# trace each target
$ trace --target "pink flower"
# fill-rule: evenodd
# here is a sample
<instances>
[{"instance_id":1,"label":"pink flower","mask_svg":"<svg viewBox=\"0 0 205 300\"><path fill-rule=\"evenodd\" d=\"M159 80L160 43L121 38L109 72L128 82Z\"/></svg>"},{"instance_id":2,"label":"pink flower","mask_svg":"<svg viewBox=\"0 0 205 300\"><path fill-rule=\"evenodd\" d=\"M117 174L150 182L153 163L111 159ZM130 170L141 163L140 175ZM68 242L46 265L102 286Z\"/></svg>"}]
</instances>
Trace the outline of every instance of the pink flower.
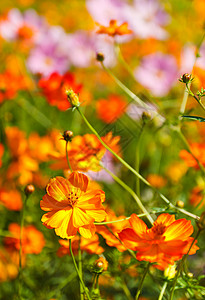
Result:
<instances>
[{"instance_id":1,"label":"pink flower","mask_svg":"<svg viewBox=\"0 0 205 300\"><path fill-rule=\"evenodd\" d=\"M159 52L145 56L144 56L139 66L135 71L135 77L139 83L145 87L155 96L161 97L166 95L169 91L176 81L178 77L178 70L176 60L172 55L168 55Z\"/></svg>"}]
</instances>

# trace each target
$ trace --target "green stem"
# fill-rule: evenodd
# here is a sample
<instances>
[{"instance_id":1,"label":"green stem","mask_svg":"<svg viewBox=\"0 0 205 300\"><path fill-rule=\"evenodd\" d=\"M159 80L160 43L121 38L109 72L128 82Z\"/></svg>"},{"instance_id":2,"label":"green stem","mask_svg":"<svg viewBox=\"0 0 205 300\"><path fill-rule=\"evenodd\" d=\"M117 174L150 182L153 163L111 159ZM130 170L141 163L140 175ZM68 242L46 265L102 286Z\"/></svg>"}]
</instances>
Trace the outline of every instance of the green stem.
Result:
<instances>
[{"instance_id":1,"label":"green stem","mask_svg":"<svg viewBox=\"0 0 205 300\"><path fill-rule=\"evenodd\" d=\"M124 280L124 277L123 280L120 276L120 280L121 286L128 300L133 300L133 298Z\"/></svg>"},{"instance_id":2,"label":"green stem","mask_svg":"<svg viewBox=\"0 0 205 300\"><path fill-rule=\"evenodd\" d=\"M139 284L139 286L137 290L136 297L135 295L135 300L138 300L142 290L142 288L144 281L149 269L150 263L148 263L144 271L143 275Z\"/></svg>"},{"instance_id":3,"label":"green stem","mask_svg":"<svg viewBox=\"0 0 205 300\"><path fill-rule=\"evenodd\" d=\"M178 278L182 269L184 263L187 257L188 256L191 249L194 244L194 243L198 237L202 230L200 229L198 229L198 230L195 237L192 242L187 253L185 254L181 260L176 276L175 276L171 292L169 300L173 300L174 292L177 281Z\"/></svg>"},{"instance_id":4,"label":"green stem","mask_svg":"<svg viewBox=\"0 0 205 300\"><path fill-rule=\"evenodd\" d=\"M167 287L168 283L167 281L165 282L164 283L164 284L161 290L158 300L162 300L163 298L163 296Z\"/></svg>"},{"instance_id":5,"label":"green stem","mask_svg":"<svg viewBox=\"0 0 205 300\"><path fill-rule=\"evenodd\" d=\"M186 107L187 102L189 93L188 92L187 86L185 86L183 97L180 109L180 113L183 114L184 114ZM191 81L188 85L189 88L191 84Z\"/></svg>"},{"instance_id":6,"label":"green stem","mask_svg":"<svg viewBox=\"0 0 205 300\"><path fill-rule=\"evenodd\" d=\"M68 156L68 152L67 147L68 145L68 141L66 141L66 145L65 149L66 153L66 157L68 165L69 168L71 172L73 172L72 168L70 164L70 162Z\"/></svg>"},{"instance_id":7,"label":"green stem","mask_svg":"<svg viewBox=\"0 0 205 300\"><path fill-rule=\"evenodd\" d=\"M142 107L149 109L151 108L145 103L136 95L123 84L112 72L111 70L106 67L105 66L102 61L101 64L103 68L113 79L116 83L128 96Z\"/></svg>"},{"instance_id":8,"label":"green stem","mask_svg":"<svg viewBox=\"0 0 205 300\"><path fill-rule=\"evenodd\" d=\"M81 244L81 236L79 236L79 241L78 256L78 262L79 272L81 276L82 277L83 277L82 274L82 259ZM84 300L84 292L83 287L80 281L80 299L83 300Z\"/></svg>"},{"instance_id":9,"label":"green stem","mask_svg":"<svg viewBox=\"0 0 205 300\"><path fill-rule=\"evenodd\" d=\"M179 208L174 205L161 193L155 188L143 177L133 168L125 161L112 150L101 138L97 132L89 122L85 116L77 106L76 108L78 112L79 112L86 124L90 129L96 136L104 147L110 152L125 166L134 174L143 182L148 186L154 190L160 197L161 199L167 203L170 207L171 208L175 209L197 220L199 220L199 217L183 209Z\"/></svg>"},{"instance_id":10,"label":"green stem","mask_svg":"<svg viewBox=\"0 0 205 300\"><path fill-rule=\"evenodd\" d=\"M19 250L19 272L18 276L19 280L18 289L18 295L20 300L21 298L22 282L22 252L22 242L23 232L24 220L26 207L27 201L30 195L31 194L26 194L26 196L25 200L23 204L22 215L21 213L20 230L20 236L19 241L20 245Z\"/></svg>"},{"instance_id":11,"label":"green stem","mask_svg":"<svg viewBox=\"0 0 205 300\"><path fill-rule=\"evenodd\" d=\"M103 166L103 167L109 175L111 175L112 178L123 187L126 191L130 193L130 194L134 199L139 207L146 216L149 221L151 224L151 226L154 222L154 221L147 210L146 209L137 195L131 188L127 185L118 177L109 170Z\"/></svg>"},{"instance_id":12,"label":"green stem","mask_svg":"<svg viewBox=\"0 0 205 300\"><path fill-rule=\"evenodd\" d=\"M138 173L139 173L140 163L140 147L141 139L145 123L143 121L143 123L140 130L137 142L136 149L136 157L135 168ZM136 193L139 198L140 196L140 180L138 176L136 179Z\"/></svg>"},{"instance_id":13,"label":"green stem","mask_svg":"<svg viewBox=\"0 0 205 300\"><path fill-rule=\"evenodd\" d=\"M82 285L84 292L86 295L88 300L92 300L91 299L89 295L88 290L85 285L80 273L77 266L72 250L71 238L70 240L69 238L69 248L70 252L74 265L75 268L78 275L80 281Z\"/></svg>"},{"instance_id":14,"label":"green stem","mask_svg":"<svg viewBox=\"0 0 205 300\"><path fill-rule=\"evenodd\" d=\"M119 44L115 43L115 52L119 61L131 76L136 82L136 78L134 76L133 71L127 63L124 58L121 51Z\"/></svg>"}]
</instances>

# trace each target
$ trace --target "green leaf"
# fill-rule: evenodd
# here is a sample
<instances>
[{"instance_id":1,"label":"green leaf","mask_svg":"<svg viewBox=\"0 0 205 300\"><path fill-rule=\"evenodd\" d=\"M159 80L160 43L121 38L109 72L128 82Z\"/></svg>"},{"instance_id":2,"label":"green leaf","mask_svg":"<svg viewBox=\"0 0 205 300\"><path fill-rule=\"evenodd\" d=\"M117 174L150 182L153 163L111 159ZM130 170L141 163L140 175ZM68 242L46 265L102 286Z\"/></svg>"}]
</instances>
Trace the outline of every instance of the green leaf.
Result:
<instances>
[{"instance_id":1,"label":"green leaf","mask_svg":"<svg viewBox=\"0 0 205 300\"><path fill-rule=\"evenodd\" d=\"M196 116L188 116L184 115L181 117L186 118L197 121L201 122L205 122L205 118L200 117Z\"/></svg>"}]
</instances>

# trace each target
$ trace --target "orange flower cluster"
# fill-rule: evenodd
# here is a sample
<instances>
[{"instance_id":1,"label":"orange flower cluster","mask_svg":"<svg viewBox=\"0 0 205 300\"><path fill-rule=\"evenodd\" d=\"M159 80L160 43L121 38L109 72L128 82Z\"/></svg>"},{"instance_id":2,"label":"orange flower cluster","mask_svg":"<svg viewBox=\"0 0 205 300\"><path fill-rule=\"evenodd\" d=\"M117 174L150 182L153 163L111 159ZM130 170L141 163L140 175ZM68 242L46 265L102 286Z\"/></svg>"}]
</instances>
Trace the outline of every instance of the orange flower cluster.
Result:
<instances>
[{"instance_id":1,"label":"orange flower cluster","mask_svg":"<svg viewBox=\"0 0 205 300\"><path fill-rule=\"evenodd\" d=\"M165 186L166 184L166 179L165 179L161 176L157 174L149 174L147 177L147 181L153 186L156 188L161 188Z\"/></svg>"},{"instance_id":2,"label":"orange flower cluster","mask_svg":"<svg viewBox=\"0 0 205 300\"><path fill-rule=\"evenodd\" d=\"M83 238L85 237L79 237L78 235L71 239L72 246L72 250L74 255L77 255L79 247L79 240L80 242L80 247L81 251L85 251L89 254L100 254L104 252L104 250L99 244L99 239L97 234L95 234L89 239ZM59 257L70 254L69 245L69 241L67 240L59 240L59 242L61 246L58 250L57 254Z\"/></svg>"},{"instance_id":3,"label":"orange flower cluster","mask_svg":"<svg viewBox=\"0 0 205 300\"><path fill-rule=\"evenodd\" d=\"M45 244L45 242L43 234L39 231L32 225L29 225L23 228L22 239L22 252L26 254L39 254L42 250ZM19 250L20 248L20 227L19 225L15 223L11 223L8 228L13 237L7 237L4 239L4 243L7 247L12 249Z\"/></svg>"},{"instance_id":4,"label":"orange flower cluster","mask_svg":"<svg viewBox=\"0 0 205 300\"><path fill-rule=\"evenodd\" d=\"M192 156L194 155L203 166L205 167L205 144L201 143L193 143L190 145L191 153L192 151L193 155L190 153L186 150L181 150L180 153L180 157L185 160L188 166L190 167L194 167L195 169L199 169L199 167L198 163L194 157Z\"/></svg>"},{"instance_id":5,"label":"orange flower cluster","mask_svg":"<svg viewBox=\"0 0 205 300\"><path fill-rule=\"evenodd\" d=\"M183 219L175 220L174 215L165 214L161 214L154 223L152 228L149 229L143 221L134 214L133 213L129 220L131 227L126 229L119 233L119 236L127 248L137 251L136 258L140 261L148 261L152 263L156 263L155 267L163 271L169 264L173 265L175 261L181 259L183 255L187 253L193 241L193 238L189 236L193 233L193 227L190 221ZM189 253L190 255L195 253L198 248L195 242L191 249Z\"/></svg>"},{"instance_id":6,"label":"orange flower cluster","mask_svg":"<svg viewBox=\"0 0 205 300\"><path fill-rule=\"evenodd\" d=\"M2 165L2 159L4 152L4 148L3 144L0 143L0 168Z\"/></svg>"},{"instance_id":7,"label":"orange flower cluster","mask_svg":"<svg viewBox=\"0 0 205 300\"><path fill-rule=\"evenodd\" d=\"M4 102L2 101L14 99L16 96L18 91L26 89L27 86L25 78L22 76L14 74L9 71L5 71L5 72L0 74L0 104Z\"/></svg>"},{"instance_id":8,"label":"orange flower cluster","mask_svg":"<svg viewBox=\"0 0 205 300\"><path fill-rule=\"evenodd\" d=\"M61 75L56 72L51 74L48 78L42 78L39 82L39 86L42 90L43 95L45 96L47 100L50 105L55 106L60 110L64 111L68 109L70 106L69 102L67 99L66 90L70 89L70 88L77 94L81 92L82 90L82 84L80 84L76 83L75 77L72 73L68 72L63 75Z\"/></svg>"},{"instance_id":9,"label":"orange flower cluster","mask_svg":"<svg viewBox=\"0 0 205 300\"><path fill-rule=\"evenodd\" d=\"M199 208L205 207L205 199L204 188L202 187L196 186L198 187L193 188L192 192L191 193L190 200L190 204L196 207L197 205L198 207Z\"/></svg>"},{"instance_id":10,"label":"orange flower cluster","mask_svg":"<svg viewBox=\"0 0 205 300\"><path fill-rule=\"evenodd\" d=\"M19 191L14 189L10 189L0 188L0 201L7 209L12 210L18 211L22 209L23 204L22 203L21 195Z\"/></svg>"},{"instance_id":11,"label":"orange flower cluster","mask_svg":"<svg viewBox=\"0 0 205 300\"><path fill-rule=\"evenodd\" d=\"M46 211L48 212L42 216L42 221L45 226L49 228L55 228L56 234L63 238L69 239L75 236L79 232L84 238L91 238L95 233L96 229L93 221L101 222L106 218L106 213L102 204L103 199L104 201L104 191L93 189L89 190L88 185L89 181L87 176L81 173L76 172L72 172L68 179L61 177L52 178L46 188L47 193L43 198L40 204L42 210Z\"/></svg>"},{"instance_id":12,"label":"orange flower cluster","mask_svg":"<svg viewBox=\"0 0 205 300\"><path fill-rule=\"evenodd\" d=\"M108 27L101 25L97 23L97 24L99 27L99 29L97 31L98 34L108 34L110 36L114 37L116 35L120 35L131 34L132 32L132 30L128 29L128 23L126 22L120 25L118 25L117 20L110 20L109 26Z\"/></svg>"},{"instance_id":13,"label":"orange flower cluster","mask_svg":"<svg viewBox=\"0 0 205 300\"><path fill-rule=\"evenodd\" d=\"M97 112L99 119L103 120L106 123L112 123L116 121L124 112L127 104L125 100L123 100L123 98L117 95L111 95L107 98L109 99L99 99L96 105Z\"/></svg>"},{"instance_id":14,"label":"orange flower cluster","mask_svg":"<svg viewBox=\"0 0 205 300\"><path fill-rule=\"evenodd\" d=\"M99 163L106 151L105 147L103 146L94 134L86 134L83 136L77 136L73 138L72 142L68 144L68 156L72 169L79 171L86 172L90 170L95 171L100 171L101 167ZM54 159L58 161L51 164L51 168L55 170L60 169L68 169L65 152L65 142L61 142L61 147L58 147L57 151L52 152L50 156L53 160ZM119 140L119 136L113 137L110 131L106 136L102 137L103 141L111 148L117 153L120 154L120 147L118 144ZM58 134L57 136L57 142L59 145Z\"/></svg>"}]
</instances>

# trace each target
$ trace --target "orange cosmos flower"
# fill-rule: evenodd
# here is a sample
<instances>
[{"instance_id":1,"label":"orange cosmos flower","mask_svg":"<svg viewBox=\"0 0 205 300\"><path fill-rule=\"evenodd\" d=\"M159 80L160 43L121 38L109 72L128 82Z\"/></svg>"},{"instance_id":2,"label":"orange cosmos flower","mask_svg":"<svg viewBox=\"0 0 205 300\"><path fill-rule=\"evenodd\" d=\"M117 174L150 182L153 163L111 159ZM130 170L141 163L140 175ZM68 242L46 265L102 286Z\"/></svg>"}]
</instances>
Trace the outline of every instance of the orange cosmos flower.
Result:
<instances>
[{"instance_id":1,"label":"orange cosmos flower","mask_svg":"<svg viewBox=\"0 0 205 300\"><path fill-rule=\"evenodd\" d=\"M117 95L111 95L107 98L109 99L99 99L96 105L97 112L99 119L103 120L106 123L112 123L116 121L124 112L126 107L127 102L123 100L123 98Z\"/></svg>"},{"instance_id":2,"label":"orange cosmos flower","mask_svg":"<svg viewBox=\"0 0 205 300\"><path fill-rule=\"evenodd\" d=\"M104 250L99 244L99 239L97 234L94 235L94 236L89 239L86 239L83 237L76 236L71 240L72 244L72 250L75 256L76 254L77 256L79 245L79 239L80 241L80 247L82 251L85 251L90 254L100 254L105 251ZM59 240L59 242L61 246L58 250L57 254L59 257L70 254L69 245L69 240Z\"/></svg>"},{"instance_id":3,"label":"orange cosmos flower","mask_svg":"<svg viewBox=\"0 0 205 300\"><path fill-rule=\"evenodd\" d=\"M0 168L2 165L2 159L4 152L4 148L3 144L0 143Z\"/></svg>"},{"instance_id":4,"label":"orange cosmos flower","mask_svg":"<svg viewBox=\"0 0 205 300\"><path fill-rule=\"evenodd\" d=\"M50 75L50 76L46 78L42 78L39 82L39 86L42 90L43 95L45 96L50 105L55 106L57 106L58 109L63 111L67 110L70 106L70 104L67 98L66 91L66 90L71 89L77 94L81 92L82 90L82 84L80 84L76 83L75 78L75 77L72 73L68 72L63 75L61 75L56 72L55 72Z\"/></svg>"},{"instance_id":5,"label":"orange cosmos flower","mask_svg":"<svg viewBox=\"0 0 205 300\"><path fill-rule=\"evenodd\" d=\"M205 168L205 144L199 143L192 143L190 146L191 151L194 155ZM185 160L188 166L190 167L194 167L195 169L199 169L198 163L197 162L193 156L186 150L181 150L180 153L180 157Z\"/></svg>"},{"instance_id":6,"label":"orange cosmos flower","mask_svg":"<svg viewBox=\"0 0 205 300\"><path fill-rule=\"evenodd\" d=\"M166 180L161 176L157 174L149 174L147 177L147 181L153 186L157 188L160 188L165 186L166 184Z\"/></svg>"},{"instance_id":7,"label":"orange cosmos flower","mask_svg":"<svg viewBox=\"0 0 205 300\"><path fill-rule=\"evenodd\" d=\"M134 214L132 214L129 220L130 224L132 228L128 228L123 230L119 235L120 238L128 248L137 251L136 258L140 261L148 261L152 263L157 263L156 268L163 270L169 265L173 265L175 261L181 259L183 255L187 253L192 242L193 242L193 238L189 236L193 233L193 227L191 224L191 222L184 219L175 220L174 215L165 214L161 214L154 223L152 228L150 230L143 221ZM195 242L191 249L189 253L190 255L195 253L198 248L195 244Z\"/></svg>"},{"instance_id":8,"label":"orange cosmos flower","mask_svg":"<svg viewBox=\"0 0 205 300\"><path fill-rule=\"evenodd\" d=\"M110 36L114 37L116 35L120 35L131 34L132 32L132 30L128 29L128 23L126 22L120 25L117 24L117 20L110 20L109 26L108 27L101 25L97 23L97 24L100 28L97 31L97 33L102 34L108 34Z\"/></svg>"},{"instance_id":9,"label":"orange cosmos flower","mask_svg":"<svg viewBox=\"0 0 205 300\"><path fill-rule=\"evenodd\" d=\"M0 104L5 100L10 100L15 98L19 90L24 89L26 88L26 84L25 79L23 76L19 76L11 73L12 72L6 71L5 72L0 74Z\"/></svg>"},{"instance_id":10,"label":"orange cosmos flower","mask_svg":"<svg viewBox=\"0 0 205 300\"><path fill-rule=\"evenodd\" d=\"M22 241L22 252L28 254L39 254L42 250L45 244L45 242L43 234L39 231L32 225L29 225L23 228ZM11 233L14 237L6 237L4 240L5 245L10 248L18 250L20 249L20 227L19 225L15 223L11 223L8 228Z\"/></svg>"},{"instance_id":11,"label":"orange cosmos flower","mask_svg":"<svg viewBox=\"0 0 205 300\"><path fill-rule=\"evenodd\" d=\"M76 235L78 231L84 238L91 238L94 234L96 229L93 223L95 221L100 222L104 220L106 215L101 199L102 199L105 193L101 190L87 190L89 180L87 176L81 173L76 172L72 172L68 178L58 177L51 179L46 188L47 192L40 204L42 209L48 212L42 217L42 221L45 226L49 228L55 228L55 233L62 238L66 238L70 239Z\"/></svg>"},{"instance_id":12,"label":"orange cosmos flower","mask_svg":"<svg viewBox=\"0 0 205 300\"><path fill-rule=\"evenodd\" d=\"M205 199L204 188L199 186L198 186L194 188L193 188L191 193L190 200L190 204L194 206L194 207L198 206L198 208L200 208L205 207Z\"/></svg>"},{"instance_id":13,"label":"orange cosmos flower","mask_svg":"<svg viewBox=\"0 0 205 300\"><path fill-rule=\"evenodd\" d=\"M101 167L99 163L106 151L105 147L101 144L97 137L93 134L86 134L83 136L75 136L72 140L72 142L68 144L68 155L71 166L73 170L78 171L86 172L90 170L98 172L97 171L101 170ZM50 154L51 159L58 160L55 162L50 167L55 170L60 169L68 169L65 153L65 141L59 140L60 135L53 136L56 140L55 142L58 148ZM119 144L120 136L113 137L110 131L106 136L102 137L103 141L119 155L120 155L120 148Z\"/></svg>"},{"instance_id":14,"label":"orange cosmos flower","mask_svg":"<svg viewBox=\"0 0 205 300\"><path fill-rule=\"evenodd\" d=\"M20 192L19 192L16 190L9 190L4 188L0 188L0 201L7 209L12 210L18 211L21 210L22 206L23 206Z\"/></svg>"}]
</instances>

